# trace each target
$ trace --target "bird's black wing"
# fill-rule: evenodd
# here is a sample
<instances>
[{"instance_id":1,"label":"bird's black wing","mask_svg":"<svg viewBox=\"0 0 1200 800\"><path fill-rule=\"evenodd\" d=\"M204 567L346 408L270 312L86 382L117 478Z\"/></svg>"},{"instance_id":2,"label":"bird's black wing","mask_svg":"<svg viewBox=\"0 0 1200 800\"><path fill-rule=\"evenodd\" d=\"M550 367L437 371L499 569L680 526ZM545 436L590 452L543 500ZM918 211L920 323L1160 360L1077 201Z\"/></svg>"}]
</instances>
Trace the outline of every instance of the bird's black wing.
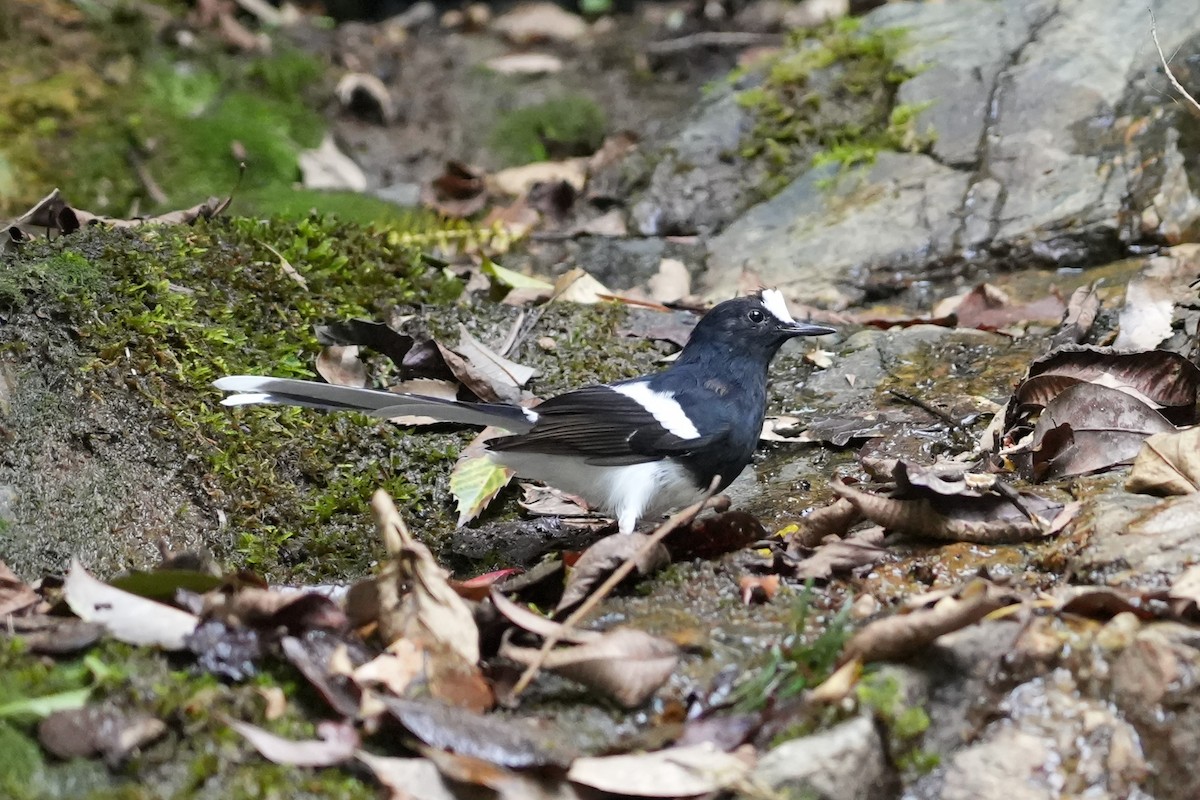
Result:
<instances>
[{"instance_id":1,"label":"bird's black wing","mask_svg":"<svg viewBox=\"0 0 1200 800\"><path fill-rule=\"evenodd\" d=\"M491 439L488 443L490 450L501 451L584 456L590 465L617 466L648 462L668 456L684 456L697 448L711 445L728 435L727 426L700 432L701 436L684 438L666 429L643 404L606 386L593 386L563 394L548 400L535 408L538 418L530 430L522 434Z\"/></svg>"}]
</instances>

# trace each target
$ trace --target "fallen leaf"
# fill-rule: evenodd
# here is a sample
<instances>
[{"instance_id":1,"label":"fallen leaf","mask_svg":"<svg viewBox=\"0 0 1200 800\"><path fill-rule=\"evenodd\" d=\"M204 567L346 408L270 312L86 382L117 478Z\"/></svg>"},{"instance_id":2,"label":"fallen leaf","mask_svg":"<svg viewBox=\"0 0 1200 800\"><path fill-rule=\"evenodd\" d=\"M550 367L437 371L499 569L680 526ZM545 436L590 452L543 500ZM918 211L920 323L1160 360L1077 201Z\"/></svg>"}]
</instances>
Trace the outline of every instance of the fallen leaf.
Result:
<instances>
[{"instance_id":1,"label":"fallen leaf","mask_svg":"<svg viewBox=\"0 0 1200 800\"><path fill-rule=\"evenodd\" d=\"M333 345L322 348L315 361L315 368L318 374L331 384L361 388L368 386L366 366L359 357L359 348L355 345L344 346L340 345Z\"/></svg>"},{"instance_id":2,"label":"fallen leaf","mask_svg":"<svg viewBox=\"0 0 1200 800\"><path fill-rule=\"evenodd\" d=\"M752 575L742 575L738 582L739 590L743 604L762 603L771 601L777 593L780 585L780 579L778 575L768 575L764 576Z\"/></svg>"},{"instance_id":3,"label":"fallen leaf","mask_svg":"<svg viewBox=\"0 0 1200 800\"><path fill-rule=\"evenodd\" d=\"M1052 350L1067 344L1076 344L1083 341L1093 326L1101 305L1098 288L1098 281L1086 286L1081 286L1074 291L1068 301L1066 311L1058 330L1051 336L1050 349Z\"/></svg>"},{"instance_id":4,"label":"fallen leaf","mask_svg":"<svg viewBox=\"0 0 1200 800\"><path fill-rule=\"evenodd\" d=\"M63 586L63 596L71 610L82 620L102 624L108 633L119 640L130 644L156 646L169 650L185 649L187 637L196 629L200 619L192 614L112 587L91 576L78 561L73 559Z\"/></svg>"},{"instance_id":5,"label":"fallen leaf","mask_svg":"<svg viewBox=\"0 0 1200 800\"><path fill-rule=\"evenodd\" d=\"M593 304L606 301L612 294L610 290L581 268L577 267L563 274L556 282L550 302L572 302L582 304Z\"/></svg>"},{"instance_id":6,"label":"fallen leaf","mask_svg":"<svg viewBox=\"0 0 1200 800\"><path fill-rule=\"evenodd\" d=\"M486 599L491 595L491 588L525 572L523 568L515 567L494 570L466 580L451 580L450 584L461 597L478 602Z\"/></svg>"},{"instance_id":7,"label":"fallen leaf","mask_svg":"<svg viewBox=\"0 0 1200 800\"><path fill-rule=\"evenodd\" d=\"M741 511L725 511L693 521L690 525L681 527L669 533L663 542L673 562L695 558L713 559L738 550L767 536L767 532L758 519L749 513Z\"/></svg>"},{"instance_id":8,"label":"fallen leaf","mask_svg":"<svg viewBox=\"0 0 1200 800\"><path fill-rule=\"evenodd\" d=\"M833 536L828 537L814 548L810 554L795 564L793 576L799 580L827 580L835 575L847 573L854 569L876 563L886 555L887 550L881 546L884 538L882 528L878 526L854 533L844 539Z\"/></svg>"},{"instance_id":9,"label":"fallen leaf","mask_svg":"<svg viewBox=\"0 0 1200 800\"><path fill-rule=\"evenodd\" d=\"M19 636L30 653L52 655L62 655L74 653L89 648L99 640L105 632L103 626L73 617L37 614L6 616L3 622L9 633Z\"/></svg>"},{"instance_id":10,"label":"fallen leaf","mask_svg":"<svg viewBox=\"0 0 1200 800\"><path fill-rule=\"evenodd\" d=\"M405 367L405 358L416 343L414 337L399 332L387 324L359 319L352 319L344 321L314 326L314 335L319 344L326 346L365 346L386 357L407 374Z\"/></svg>"},{"instance_id":11,"label":"fallen leaf","mask_svg":"<svg viewBox=\"0 0 1200 800\"><path fill-rule=\"evenodd\" d=\"M391 791L391 800L462 800L462 796L457 787L447 783L434 763L426 758L401 758L381 756L359 749L354 755L372 772L378 782Z\"/></svg>"},{"instance_id":12,"label":"fallen leaf","mask_svg":"<svg viewBox=\"0 0 1200 800\"><path fill-rule=\"evenodd\" d=\"M1127 393L1094 383L1079 383L1065 389L1046 405L1034 427L1032 443L1032 472L1035 480L1044 481L1096 472L1133 461L1148 435L1175 431L1176 427L1159 412Z\"/></svg>"},{"instance_id":13,"label":"fallen leaf","mask_svg":"<svg viewBox=\"0 0 1200 800\"><path fill-rule=\"evenodd\" d=\"M1178 246L1148 260L1142 270L1129 281L1125 288L1125 303L1118 316L1119 331L1113 347L1124 350L1153 350L1172 335L1176 304L1194 300L1195 292L1189 285L1195 278L1200 261L1197 257L1198 250L1194 244Z\"/></svg>"},{"instance_id":14,"label":"fallen leaf","mask_svg":"<svg viewBox=\"0 0 1200 800\"><path fill-rule=\"evenodd\" d=\"M502 356L475 339L463 325L459 326L460 340L455 350L470 362L489 384L495 396L502 400L513 402L521 400L521 390L532 378L541 375L540 371L528 366L519 364Z\"/></svg>"},{"instance_id":15,"label":"fallen leaf","mask_svg":"<svg viewBox=\"0 0 1200 800\"><path fill-rule=\"evenodd\" d=\"M604 632L579 644L551 650L541 665L542 670L573 680L610 697L625 708L635 708L644 704L673 673L678 660L679 650L673 643L633 628L619 627ZM500 654L528 667L538 656L538 649L517 647L507 643L501 647Z\"/></svg>"},{"instance_id":16,"label":"fallen leaf","mask_svg":"<svg viewBox=\"0 0 1200 800\"><path fill-rule=\"evenodd\" d=\"M556 609L558 613L573 607L584 600L591 591L602 582L625 561L638 554L650 537L646 534L636 533L619 533L605 537L588 548L574 565ZM636 571L639 576L647 576L668 565L671 559L666 547L660 543L639 558L636 564Z\"/></svg>"},{"instance_id":17,"label":"fallen leaf","mask_svg":"<svg viewBox=\"0 0 1200 800\"><path fill-rule=\"evenodd\" d=\"M673 747L647 753L578 758L572 764L566 777L573 782L614 794L639 797L685 797L713 793L734 787L749 776L752 764L737 755L726 753L707 743L682 747Z\"/></svg>"},{"instance_id":18,"label":"fallen leaf","mask_svg":"<svg viewBox=\"0 0 1200 800\"><path fill-rule=\"evenodd\" d=\"M562 766L571 761L573 754L566 750L561 736L555 737L551 731L537 729L520 719L487 715L428 700L411 700L394 697L381 697L389 714L413 735L428 746L482 759L490 763L516 769L551 766Z\"/></svg>"},{"instance_id":19,"label":"fallen leaf","mask_svg":"<svg viewBox=\"0 0 1200 800\"><path fill-rule=\"evenodd\" d=\"M492 24L492 29L516 44L521 45L544 41L574 42L587 34L588 26L583 17L570 13L553 2L532 2L520 5L495 19Z\"/></svg>"},{"instance_id":20,"label":"fallen leaf","mask_svg":"<svg viewBox=\"0 0 1200 800\"><path fill-rule=\"evenodd\" d=\"M1053 295L1025 304L1015 304L1004 291L990 284L983 283L952 302L940 304L933 309L932 316L937 317L955 315L956 327L995 331L1020 323L1031 321L1059 321L1066 309L1060 297Z\"/></svg>"},{"instance_id":21,"label":"fallen leaf","mask_svg":"<svg viewBox=\"0 0 1200 800\"><path fill-rule=\"evenodd\" d=\"M0 719L41 718L59 711L83 708L91 695L91 688L82 688L51 694L32 697L21 697L0 705Z\"/></svg>"},{"instance_id":22,"label":"fallen leaf","mask_svg":"<svg viewBox=\"0 0 1200 800\"><path fill-rule=\"evenodd\" d=\"M1 559L0 561L0 619L23 611L38 602L41 598L33 589L13 573Z\"/></svg>"},{"instance_id":23,"label":"fallen leaf","mask_svg":"<svg viewBox=\"0 0 1200 800\"><path fill-rule=\"evenodd\" d=\"M420 751L436 765L443 776L463 786L476 787L485 787L495 793L496 800L581 800L561 770L520 771L500 766L472 756L425 747Z\"/></svg>"},{"instance_id":24,"label":"fallen leaf","mask_svg":"<svg viewBox=\"0 0 1200 800\"><path fill-rule=\"evenodd\" d=\"M845 498L839 496L830 504L814 509L799 522L795 530L786 536L789 551L796 547L815 547L828 536L844 537L851 527L863 518L861 513L855 505Z\"/></svg>"},{"instance_id":25,"label":"fallen leaf","mask_svg":"<svg viewBox=\"0 0 1200 800\"><path fill-rule=\"evenodd\" d=\"M422 203L439 213L452 218L462 218L471 216L483 209L488 199L486 183L484 173L462 162L448 161L443 173L422 187L421 196Z\"/></svg>"},{"instance_id":26,"label":"fallen leaf","mask_svg":"<svg viewBox=\"0 0 1200 800\"><path fill-rule=\"evenodd\" d=\"M1166 496L1186 494L1200 491L1200 426L1177 432L1152 434L1142 442L1125 485L1126 491Z\"/></svg>"},{"instance_id":27,"label":"fallen leaf","mask_svg":"<svg viewBox=\"0 0 1200 800\"><path fill-rule=\"evenodd\" d=\"M660 260L658 271L648 281L647 287L650 298L655 301L666 304L680 301L688 297L691 292L691 275L686 265L677 259L664 258Z\"/></svg>"},{"instance_id":28,"label":"fallen leaf","mask_svg":"<svg viewBox=\"0 0 1200 800\"><path fill-rule=\"evenodd\" d=\"M411 638L431 653L446 648L456 654L465 664L474 665L479 661L479 634L472 611L447 582L447 574L436 562L428 548L412 537L387 493L378 489L371 500L372 511L390 558L377 582L381 609L380 634L388 644L402 638Z\"/></svg>"},{"instance_id":29,"label":"fallen leaf","mask_svg":"<svg viewBox=\"0 0 1200 800\"><path fill-rule=\"evenodd\" d=\"M922 651L941 636L972 624L1007 604L1007 598L1001 591L984 580L978 578L969 582L953 595L943 597L929 607L895 615L869 623L854 634L844 647L840 659L842 663L855 659L865 663L876 661L897 660Z\"/></svg>"},{"instance_id":30,"label":"fallen leaf","mask_svg":"<svg viewBox=\"0 0 1200 800\"><path fill-rule=\"evenodd\" d=\"M487 182L489 190L495 193L516 196L527 195L535 185L564 182L577 192L582 190L586 182L587 158L572 158L560 161L543 161L504 169L489 176Z\"/></svg>"},{"instance_id":31,"label":"fallen leaf","mask_svg":"<svg viewBox=\"0 0 1200 800\"><path fill-rule=\"evenodd\" d=\"M59 759L86 758L102 755L107 763L114 766L124 760L132 751L161 737L167 732L167 725L162 721L146 714L106 706L58 710L45 717L38 725L38 741L45 749Z\"/></svg>"},{"instance_id":32,"label":"fallen leaf","mask_svg":"<svg viewBox=\"0 0 1200 800\"><path fill-rule=\"evenodd\" d=\"M523 494L518 504L529 513L535 516L575 517L589 515L589 511L580 499L552 487L533 484L520 484Z\"/></svg>"},{"instance_id":33,"label":"fallen leaf","mask_svg":"<svg viewBox=\"0 0 1200 800\"><path fill-rule=\"evenodd\" d=\"M353 758L359 743L359 735L351 723L323 721L317 725L317 734L322 738L315 740L292 740L281 737L248 723L230 719L227 724L248 741L265 758L273 763L307 767L326 767L345 762Z\"/></svg>"},{"instance_id":34,"label":"fallen leaf","mask_svg":"<svg viewBox=\"0 0 1200 800\"><path fill-rule=\"evenodd\" d=\"M370 652L359 642L328 631L312 630L299 637L285 636L280 641L280 647L288 661L299 671L326 701L335 712L345 717L353 717L359 713L361 693L350 677L354 669L370 660L375 654ZM334 670L336 660L349 660L350 670Z\"/></svg>"},{"instance_id":35,"label":"fallen leaf","mask_svg":"<svg viewBox=\"0 0 1200 800\"><path fill-rule=\"evenodd\" d=\"M501 286L512 289L529 289L549 292L553 291L553 284L540 278L525 275L516 271L507 269L490 259L485 259L480 270Z\"/></svg>"},{"instance_id":36,"label":"fallen leaf","mask_svg":"<svg viewBox=\"0 0 1200 800\"><path fill-rule=\"evenodd\" d=\"M474 437L471 443L461 451L449 477L450 492L455 499L459 513L457 526L461 527L479 515L511 480L516 471L497 463L487 456L487 441L496 437L508 435L508 431L490 425Z\"/></svg>"},{"instance_id":37,"label":"fallen leaf","mask_svg":"<svg viewBox=\"0 0 1200 800\"><path fill-rule=\"evenodd\" d=\"M402 696L413 682L424 673L424 653L416 644L408 640L403 639L395 641L389 648L389 652L381 654L354 669L351 677L357 685L363 688L381 686L393 695Z\"/></svg>"},{"instance_id":38,"label":"fallen leaf","mask_svg":"<svg viewBox=\"0 0 1200 800\"><path fill-rule=\"evenodd\" d=\"M307 291L308 287L307 281L303 276L276 248L265 242L259 242L259 244L276 256L280 267L281 271L296 283L303 289Z\"/></svg>"},{"instance_id":39,"label":"fallen leaf","mask_svg":"<svg viewBox=\"0 0 1200 800\"><path fill-rule=\"evenodd\" d=\"M332 135L327 133L317 148L302 151L297 155L304 188L318 190L341 190L353 192L363 192L367 189L368 183L366 175L356 162L340 151Z\"/></svg>"},{"instance_id":40,"label":"fallen leaf","mask_svg":"<svg viewBox=\"0 0 1200 800\"><path fill-rule=\"evenodd\" d=\"M393 123L397 117L397 108L385 84L375 74L352 72L342 76L335 89L335 95L344 109L363 117L372 117L385 126Z\"/></svg>"},{"instance_id":41,"label":"fallen leaf","mask_svg":"<svg viewBox=\"0 0 1200 800\"><path fill-rule=\"evenodd\" d=\"M487 68L502 75L541 75L558 73L563 69L563 61L556 56L547 53L529 52L509 54L492 58L483 63Z\"/></svg>"}]
</instances>

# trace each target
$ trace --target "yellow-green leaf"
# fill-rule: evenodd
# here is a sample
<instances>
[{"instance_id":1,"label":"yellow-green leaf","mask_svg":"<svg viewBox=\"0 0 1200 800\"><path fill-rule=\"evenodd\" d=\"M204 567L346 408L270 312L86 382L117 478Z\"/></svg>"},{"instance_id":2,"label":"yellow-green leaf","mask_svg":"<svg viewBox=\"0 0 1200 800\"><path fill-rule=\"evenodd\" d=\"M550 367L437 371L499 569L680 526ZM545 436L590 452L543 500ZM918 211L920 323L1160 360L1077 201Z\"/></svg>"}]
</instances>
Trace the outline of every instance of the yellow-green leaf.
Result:
<instances>
[{"instance_id":1,"label":"yellow-green leaf","mask_svg":"<svg viewBox=\"0 0 1200 800\"><path fill-rule=\"evenodd\" d=\"M462 526L479 515L512 478L514 474L512 470L494 463L486 454L485 442L490 438L509 433L498 428L490 427L483 430L461 454L450 475L450 490L456 501L459 512L458 525Z\"/></svg>"},{"instance_id":2,"label":"yellow-green leaf","mask_svg":"<svg viewBox=\"0 0 1200 800\"><path fill-rule=\"evenodd\" d=\"M481 268L482 272L501 285L513 289L528 289L550 291L555 287L547 281L520 273L503 267L489 259L484 258Z\"/></svg>"}]
</instances>

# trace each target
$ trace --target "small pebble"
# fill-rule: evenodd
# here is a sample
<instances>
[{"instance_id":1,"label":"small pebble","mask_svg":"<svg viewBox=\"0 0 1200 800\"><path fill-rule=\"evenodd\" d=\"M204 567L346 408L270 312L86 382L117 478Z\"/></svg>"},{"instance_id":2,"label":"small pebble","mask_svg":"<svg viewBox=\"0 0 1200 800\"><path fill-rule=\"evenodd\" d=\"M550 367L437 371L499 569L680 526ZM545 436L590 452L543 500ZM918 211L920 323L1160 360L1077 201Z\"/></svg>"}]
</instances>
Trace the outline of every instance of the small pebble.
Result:
<instances>
[{"instance_id":1,"label":"small pebble","mask_svg":"<svg viewBox=\"0 0 1200 800\"><path fill-rule=\"evenodd\" d=\"M557 345L555 340L547 335L537 340L537 346L544 351L552 351L556 349Z\"/></svg>"}]
</instances>

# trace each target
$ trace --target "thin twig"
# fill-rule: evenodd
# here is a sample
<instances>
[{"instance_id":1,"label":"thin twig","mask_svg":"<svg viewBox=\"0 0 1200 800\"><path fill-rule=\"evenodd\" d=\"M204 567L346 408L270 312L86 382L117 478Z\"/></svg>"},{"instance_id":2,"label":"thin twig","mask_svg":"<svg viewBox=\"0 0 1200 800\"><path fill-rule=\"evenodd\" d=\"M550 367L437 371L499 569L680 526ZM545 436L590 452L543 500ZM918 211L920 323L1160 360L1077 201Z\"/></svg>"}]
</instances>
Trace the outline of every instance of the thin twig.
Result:
<instances>
[{"instance_id":1,"label":"thin twig","mask_svg":"<svg viewBox=\"0 0 1200 800\"><path fill-rule=\"evenodd\" d=\"M1046 521L1037 515L1027 507L1018 491L997 478L991 488L1008 501L1029 521L1043 530L1046 526Z\"/></svg>"},{"instance_id":2,"label":"thin twig","mask_svg":"<svg viewBox=\"0 0 1200 800\"><path fill-rule=\"evenodd\" d=\"M777 35L748 32L726 31L707 31L662 41L652 42L645 46L646 53L658 55L670 54L707 47L743 47L776 44L781 40Z\"/></svg>"},{"instance_id":3,"label":"thin twig","mask_svg":"<svg viewBox=\"0 0 1200 800\"><path fill-rule=\"evenodd\" d=\"M888 393L900 400L920 408L943 422L949 426L951 430L956 430L962 427L961 422L955 419L945 412L918 398L895 389L889 389Z\"/></svg>"},{"instance_id":4,"label":"thin twig","mask_svg":"<svg viewBox=\"0 0 1200 800\"><path fill-rule=\"evenodd\" d=\"M527 317L527 310L521 310L513 323L505 340L498 350L498 354L503 357L507 357L514 347Z\"/></svg>"},{"instance_id":5,"label":"thin twig","mask_svg":"<svg viewBox=\"0 0 1200 800\"><path fill-rule=\"evenodd\" d=\"M716 491L721 479L719 475L715 476L703 496L694 503L673 515L655 530L641 547L624 561L597 589L584 600L576 610L565 619L560 628L547 638L539 651L526 668L508 695L509 701L515 701L537 675L551 650L571 632L573 628L613 591L662 540L673 531L691 522L706 506Z\"/></svg>"},{"instance_id":6,"label":"thin twig","mask_svg":"<svg viewBox=\"0 0 1200 800\"><path fill-rule=\"evenodd\" d=\"M1151 23L1151 35L1167 77L1172 86L1189 102L1194 114L1200 115L1200 102L1185 89L1171 69L1163 51L1157 35L1156 19L1152 7L1148 7Z\"/></svg>"}]
</instances>

